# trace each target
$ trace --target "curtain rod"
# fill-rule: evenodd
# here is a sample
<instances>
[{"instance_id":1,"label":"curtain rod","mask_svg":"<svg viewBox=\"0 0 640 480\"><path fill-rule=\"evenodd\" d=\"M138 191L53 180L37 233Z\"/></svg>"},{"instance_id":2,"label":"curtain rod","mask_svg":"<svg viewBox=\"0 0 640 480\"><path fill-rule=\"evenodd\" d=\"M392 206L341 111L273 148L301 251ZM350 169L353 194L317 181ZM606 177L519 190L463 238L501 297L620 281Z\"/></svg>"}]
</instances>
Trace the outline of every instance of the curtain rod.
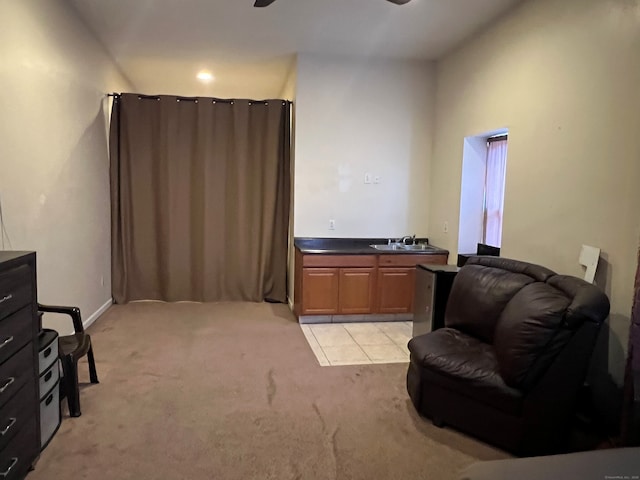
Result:
<instances>
[{"instance_id":1,"label":"curtain rod","mask_svg":"<svg viewBox=\"0 0 640 480\"><path fill-rule=\"evenodd\" d=\"M508 134L501 134L497 135L487 138L487 143L491 143L499 141L508 140Z\"/></svg>"},{"instance_id":2,"label":"curtain rod","mask_svg":"<svg viewBox=\"0 0 640 480\"><path fill-rule=\"evenodd\" d=\"M232 103L239 99L224 99L213 97L188 97L176 96L176 101L196 101L200 98L210 98L213 102L228 103ZM138 99L148 99L159 100L161 96L157 95L146 95L138 94ZM105 94L109 97L119 97L123 94L115 92ZM250 104L253 103L267 103L269 100L248 100ZM291 100L275 99L273 100L281 101L285 102L290 105L294 103Z\"/></svg>"}]
</instances>

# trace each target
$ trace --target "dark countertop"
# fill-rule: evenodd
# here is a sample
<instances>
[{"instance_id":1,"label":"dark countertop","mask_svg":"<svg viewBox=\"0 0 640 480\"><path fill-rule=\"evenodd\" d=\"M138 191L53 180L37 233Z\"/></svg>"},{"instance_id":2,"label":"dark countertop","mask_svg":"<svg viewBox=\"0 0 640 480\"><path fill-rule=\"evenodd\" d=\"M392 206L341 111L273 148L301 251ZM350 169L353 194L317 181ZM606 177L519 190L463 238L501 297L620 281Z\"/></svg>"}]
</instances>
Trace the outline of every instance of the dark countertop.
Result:
<instances>
[{"instance_id":1,"label":"dark countertop","mask_svg":"<svg viewBox=\"0 0 640 480\"><path fill-rule=\"evenodd\" d=\"M295 237L293 245L303 253L308 254L340 254L359 255L366 254L370 255L377 254L397 254L401 255L408 254L426 255L445 254L449 254L448 250L433 246L429 251L415 250L378 250L370 246L372 244L387 245L388 238L313 238ZM417 238L416 243L423 243L428 244L428 239L424 238Z\"/></svg>"},{"instance_id":2,"label":"dark countertop","mask_svg":"<svg viewBox=\"0 0 640 480\"><path fill-rule=\"evenodd\" d=\"M419 264L415 266L418 267L416 268L433 272L437 272L456 273L460 270L460 267L453 265L449 265L427 264Z\"/></svg>"}]
</instances>

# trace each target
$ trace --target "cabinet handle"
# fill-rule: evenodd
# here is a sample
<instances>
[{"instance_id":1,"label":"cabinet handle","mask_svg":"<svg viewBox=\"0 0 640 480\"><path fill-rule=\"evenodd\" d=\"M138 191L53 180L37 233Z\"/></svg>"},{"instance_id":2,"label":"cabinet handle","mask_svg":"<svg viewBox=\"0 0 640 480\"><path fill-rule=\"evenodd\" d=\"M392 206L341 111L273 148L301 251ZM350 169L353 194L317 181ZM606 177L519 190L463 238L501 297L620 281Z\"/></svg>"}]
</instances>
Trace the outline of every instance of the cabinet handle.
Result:
<instances>
[{"instance_id":1,"label":"cabinet handle","mask_svg":"<svg viewBox=\"0 0 640 480\"><path fill-rule=\"evenodd\" d=\"M16 422L18 418L12 417L9 420L9 422L5 428L1 431L0 430L0 435L3 436L7 433Z\"/></svg>"},{"instance_id":2,"label":"cabinet handle","mask_svg":"<svg viewBox=\"0 0 640 480\"><path fill-rule=\"evenodd\" d=\"M50 347L46 349L43 354L44 358L46 358L51 354L52 350L52 348Z\"/></svg>"},{"instance_id":3,"label":"cabinet handle","mask_svg":"<svg viewBox=\"0 0 640 480\"><path fill-rule=\"evenodd\" d=\"M4 302L9 300L13 298L13 295L11 294L7 294L9 295L5 295L1 300L0 298L0 304L4 303Z\"/></svg>"},{"instance_id":4,"label":"cabinet handle","mask_svg":"<svg viewBox=\"0 0 640 480\"><path fill-rule=\"evenodd\" d=\"M53 398L53 394L52 394L48 397L47 398L45 402L45 406L47 406L52 402Z\"/></svg>"},{"instance_id":5,"label":"cabinet handle","mask_svg":"<svg viewBox=\"0 0 640 480\"><path fill-rule=\"evenodd\" d=\"M51 378L53 374L53 373L51 370L47 372L44 377L44 382L48 382Z\"/></svg>"},{"instance_id":6,"label":"cabinet handle","mask_svg":"<svg viewBox=\"0 0 640 480\"><path fill-rule=\"evenodd\" d=\"M9 386L15 382L15 377L10 377L0 389L0 394L4 392Z\"/></svg>"},{"instance_id":7,"label":"cabinet handle","mask_svg":"<svg viewBox=\"0 0 640 480\"><path fill-rule=\"evenodd\" d=\"M7 469L3 472L0 472L0 477L5 478L9 475L10 472L15 466L18 462L18 457L12 457L11 462L11 463Z\"/></svg>"},{"instance_id":8,"label":"cabinet handle","mask_svg":"<svg viewBox=\"0 0 640 480\"><path fill-rule=\"evenodd\" d=\"M11 336L6 339L0 344L0 349L4 347L10 343L15 339L13 338L15 337Z\"/></svg>"}]
</instances>

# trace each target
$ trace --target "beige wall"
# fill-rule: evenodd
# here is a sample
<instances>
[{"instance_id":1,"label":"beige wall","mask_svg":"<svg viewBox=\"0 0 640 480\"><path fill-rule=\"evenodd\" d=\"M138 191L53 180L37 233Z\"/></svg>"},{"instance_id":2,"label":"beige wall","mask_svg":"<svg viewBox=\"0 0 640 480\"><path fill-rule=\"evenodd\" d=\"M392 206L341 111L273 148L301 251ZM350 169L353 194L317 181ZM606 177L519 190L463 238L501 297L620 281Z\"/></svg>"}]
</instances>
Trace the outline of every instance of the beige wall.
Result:
<instances>
[{"instance_id":1,"label":"beige wall","mask_svg":"<svg viewBox=\"0 0 640 480\"><path fill-rule=\"evenodd\" d=\"M292 63L291 67L284 84L280 98L288 100L292 102L291 109L291 154L290 162L291 194L290 208L289 227L288 260L288 267L287 288L288 300L293 309L294 293L295 269L294 260L295 256L293 243L294 239L294 229L293 225L294 211L294 202L293 187L295 176L295 149L296 127L296 117L295 113L297 86L297 56Z\"/></svg>"},{"instance_id":2,"label":"beige wall","mask_svg":"<svg viewBox=\"0 0 640 480\"><path fill-rule=\"evenodd\" d=\"M582 243L600 247L603 252L600 280L612 302L610 326L605 335L606 365L597 367L607 370L616 384L621 382L632 298L632 290L640 228L640 89L640 2L636 0L533 0L527 2L439 62L437 68L437 123L431 180L430 235L435 243L456 250L463 137L502 127L509 127L509 147L506 183L503 242L503 255L543 264L559 272L581 276L583 272L577 261ZM449 234L442 233L443 221L449 221Z\"/></svg>"},{"instance_id":3,"label":"beige wall","mask_svg":"<svg viewBox=\"0 0 640 480\"><path fill-rule=\"evenodd\" d=\"M296 103L295 192L294 232L296 236L335 237L385 237L412 234L425 235L427 230L429 187L429 169L433 123L433 65L426 62L298 55ZM366 171L381 178L380 184L363 184ZM329 230L329 219L335 219L336 230Z\"/></svg>"},{"instance_id":4,"label":"beige wall","mask_svg":"<svg viewBox=\"0 0 640 480\"><path fill-rule=\"evenodd\" d=\"M0 183L0 195L5 224L13 250L33 250L37 251L38 299L41 303L80 305L85 321L110 301L110 233L109 186L105 115L103 109L105 92L131 88L118 72L102 47L63 0L21 0L0 2L0 59ZM67 333L71 328L70 323L59 318L48 318L44 324Z\"/></svg>"}]
</instances>

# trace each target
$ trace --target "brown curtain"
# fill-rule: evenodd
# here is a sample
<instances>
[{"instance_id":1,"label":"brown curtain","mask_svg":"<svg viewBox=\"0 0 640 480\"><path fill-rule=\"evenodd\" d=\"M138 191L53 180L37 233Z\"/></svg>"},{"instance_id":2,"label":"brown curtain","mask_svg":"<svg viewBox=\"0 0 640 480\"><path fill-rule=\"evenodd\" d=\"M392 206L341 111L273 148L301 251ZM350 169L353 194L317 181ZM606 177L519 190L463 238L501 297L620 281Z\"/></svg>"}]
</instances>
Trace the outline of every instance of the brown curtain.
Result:
<instances>
[{"instance_id":1,"label":"brown curtain","mask_svg":"<svg viewBox=\"0 0 640 480\"><path fill-rule=\"evenodd\" d=\"M266 300L286 302L287 240L290 190L289 145L289 103L281 100L257 101L163 96L152 97L135 94L123 94L115 98L110 133L112 227L112 290L115 303L144 299L172 301L261 301Z\"/></svg>"}]
</instances>

